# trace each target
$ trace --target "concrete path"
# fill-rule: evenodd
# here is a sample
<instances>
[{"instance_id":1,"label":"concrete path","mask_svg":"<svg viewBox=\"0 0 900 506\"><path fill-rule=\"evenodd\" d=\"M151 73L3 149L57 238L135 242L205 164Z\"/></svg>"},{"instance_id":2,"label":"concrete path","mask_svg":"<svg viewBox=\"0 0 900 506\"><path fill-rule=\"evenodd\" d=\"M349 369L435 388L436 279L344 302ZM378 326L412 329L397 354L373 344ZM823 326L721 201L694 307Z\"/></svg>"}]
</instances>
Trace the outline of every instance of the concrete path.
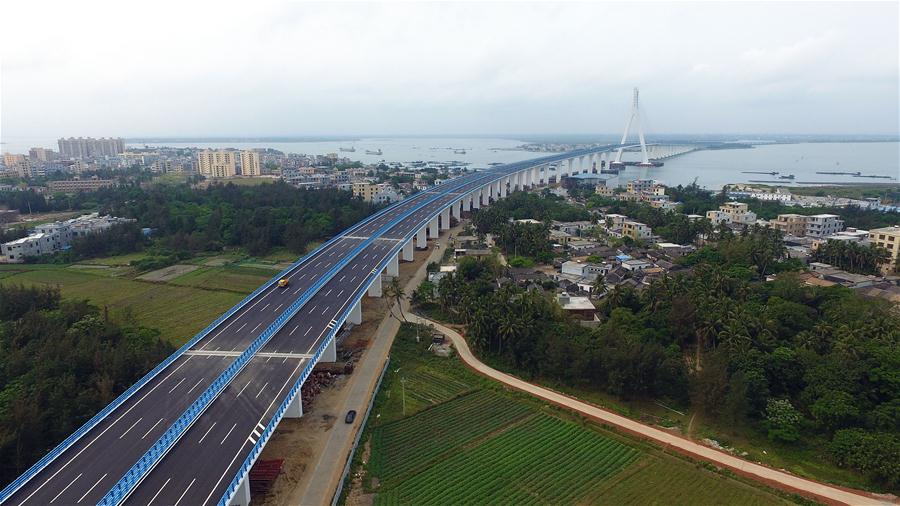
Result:
<instances>
[{"instance_id":1,"label":"concrete path","mask_svg":"<svg viewBox=\"0 0 900 506\"><path fill-rule=\"evenodd\" d=\"M347 386L350 390L340 411L336 414L338 421L331 430L328 439L309 480L306 490L302 492L302 499L299 503L303 505L323 505L330 504L340 481L344 466L350 456L353 440L363 421L366 407L372 395L378 378L400 326L399 322L388 313L377 328L371 345L355 369ZM433 243L428 243L432 248L428 257L422 264L404 288L407 294L411 294L426 277L428 263L440 261L448 241L442 239L438 248L433 248ZM355 409L359 415L353 424L344 424L344 416L349 409ZM404 314L408 314L409 302L402 299ZM392 309L394 314L400 315L395 303ZM460 229L456 228L449 230L454 236Z\"/></svg>"},{"instance_id":2,"label":"concrete path","mask_svg":"<svg viewBox=\"0 0 900 506\"><path fill-rule=\"evenodd\" d=\"M572 410L599 422L619 428L639 437L650 440L693 458L705 460L770 486L811 497L829 504L866 505L888 505L893 503L886 500L879 500L861 491L840 488L816 482L744 460L659 429L638 422L576 399L530 383L492 368L478 360L471 352L465 340L458 332L439 323L422 318L423 323L433 325L435 329L451 339L464 363L478 373L516 389L555 404Z\"/></svg>"}]
</instances>

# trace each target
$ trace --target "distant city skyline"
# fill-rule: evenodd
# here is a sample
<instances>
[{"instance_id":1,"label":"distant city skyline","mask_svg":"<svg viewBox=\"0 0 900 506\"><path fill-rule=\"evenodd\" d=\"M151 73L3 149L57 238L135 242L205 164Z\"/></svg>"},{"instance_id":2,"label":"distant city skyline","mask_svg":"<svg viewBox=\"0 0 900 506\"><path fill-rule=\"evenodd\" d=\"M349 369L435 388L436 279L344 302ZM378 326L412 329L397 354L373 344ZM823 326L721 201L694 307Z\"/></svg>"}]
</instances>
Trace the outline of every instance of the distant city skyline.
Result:
<instances>
[{"instance_id":1,"label":"distant city skyline","mask_svg":"<svg viewBox=\"0 0 900 506\"><path fill-rule=\"evenodd\" d=\"M0 139L71 137L188 137L349 136L462 135L528 137L604 132L619 136L628 113L632 86L640 86L646 134L829 135L900 135L900 58L897 2L841 3L701 3L427 4L265 3L258 5L219 3L130 3L111 10L95 2L53 4L54 16L45 16L46 4L21 2L2 6L6 23L0 37ZM167 33L165 38L145 36L150 31Z\"/></svg>"}]
</instances>

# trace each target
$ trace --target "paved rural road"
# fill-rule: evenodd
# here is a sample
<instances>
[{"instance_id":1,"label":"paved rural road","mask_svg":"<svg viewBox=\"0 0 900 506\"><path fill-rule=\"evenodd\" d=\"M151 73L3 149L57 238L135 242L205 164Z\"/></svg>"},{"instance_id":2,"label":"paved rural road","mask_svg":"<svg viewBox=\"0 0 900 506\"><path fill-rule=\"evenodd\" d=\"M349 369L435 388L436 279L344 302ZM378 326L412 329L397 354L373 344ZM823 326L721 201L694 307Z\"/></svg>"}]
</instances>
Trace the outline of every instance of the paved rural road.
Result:
<instances>
[{"instance_id":1,"label":"paved rural road","mask_svg":"<svg viewBox=\"0 0 900 506\"><path fill-rule=\"evenodd\" d=\"M527 382L492 368L482 362L472 354L465 340L458 332L437 322L422 318L423 323L430 325L451 339L464 363L480 374L521 391L577 412L597 421L623 429L631 433L674 449L689 456L709 461L748 477L775 487L815 498L830 504L866 505L888 505L893 503L874 498L862 492L839 488L802 478L761 465L750 462L647 425L635 421L559 393Z\"/></svg>"}]
</instances>

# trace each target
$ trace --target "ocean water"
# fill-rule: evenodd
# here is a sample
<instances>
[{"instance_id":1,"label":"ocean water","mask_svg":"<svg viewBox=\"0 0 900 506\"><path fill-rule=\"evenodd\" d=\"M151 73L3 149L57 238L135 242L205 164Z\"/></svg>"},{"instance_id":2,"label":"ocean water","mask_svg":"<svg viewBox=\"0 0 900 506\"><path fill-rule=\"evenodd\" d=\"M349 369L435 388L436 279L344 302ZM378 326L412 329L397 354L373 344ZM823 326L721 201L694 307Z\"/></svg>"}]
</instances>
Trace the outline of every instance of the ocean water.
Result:
<instances>
[{"instance_id":1,"label":"ocean water","mask_svg":"<svg viewBox=\"0 0 900 506\"><path fill-rule=\"evenodd\" d=\"M702 186L716 190L725 184L755 181L773 181L779 184L789 185L803 182L824 183L887 183L900 181L900 142L824 142L820 143L766 144L747 149L697 151L666 160L664 166L655 168L629 167L620 174L619 181L626 181L640 177L656 179L668 185L688 184L696 180ZM318 154L337 153L341 156L366 163L428 161L454 161L463 162L474 168L483 168L492 163L509 163L538 157L543 154L514 149L526 141L511 138L461 137L373 137L349 141L273 142L165 142L165 146L208 148L272 148L288 153ZM3 152L26 153L30 146L55 147L55 139L4 139ZM861 172L866 175L889 176L893 179L883 179L817 174L822 171L839 172ZM778 175L749 174L745 171L778 171ZM639 153L625 153L624 160L637 160ZM795 175L794 180L780 180L779 175ZM382 150L382 155L369 155L364 152ZM356 152L342 152L339 148L354 148ZM130 147L141 147L146 144L129 143Z\"/></svg>"}]
</instances>

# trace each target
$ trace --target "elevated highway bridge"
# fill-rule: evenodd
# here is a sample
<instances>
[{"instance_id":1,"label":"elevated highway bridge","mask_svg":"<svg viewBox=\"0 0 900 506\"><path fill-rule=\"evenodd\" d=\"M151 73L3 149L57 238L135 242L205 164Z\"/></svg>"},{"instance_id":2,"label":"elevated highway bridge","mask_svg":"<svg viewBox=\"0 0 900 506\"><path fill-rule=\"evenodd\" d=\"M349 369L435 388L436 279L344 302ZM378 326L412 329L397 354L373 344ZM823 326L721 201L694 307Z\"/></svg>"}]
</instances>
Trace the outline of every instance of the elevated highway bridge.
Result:
<instances>
[{"instance_id":1,"label":"elevated highway bridge","mask_svg":"<svg viewBox=\"0 0 900 506\"><path fill-rule=\"evenodd\" d=\"M9 505L148 504L218 505L247 504L250 499L248 472L282 418L303 416L299 390L317 362L336 360L335 336L344 323L361 324L361 299L366 296L382 296L382 275L397 276L399 261L412 261L414 248L424 248L464 212L486 206L513 191L534 187L568 175L591 170L583 162L631 145L612 144L503 165L465 175L423 191L386 208L347 229L277 275L209 325L0 492L0 503ZM288 287L279 287L277 281L287 277Z\"/></svg>"}]
</instances>

